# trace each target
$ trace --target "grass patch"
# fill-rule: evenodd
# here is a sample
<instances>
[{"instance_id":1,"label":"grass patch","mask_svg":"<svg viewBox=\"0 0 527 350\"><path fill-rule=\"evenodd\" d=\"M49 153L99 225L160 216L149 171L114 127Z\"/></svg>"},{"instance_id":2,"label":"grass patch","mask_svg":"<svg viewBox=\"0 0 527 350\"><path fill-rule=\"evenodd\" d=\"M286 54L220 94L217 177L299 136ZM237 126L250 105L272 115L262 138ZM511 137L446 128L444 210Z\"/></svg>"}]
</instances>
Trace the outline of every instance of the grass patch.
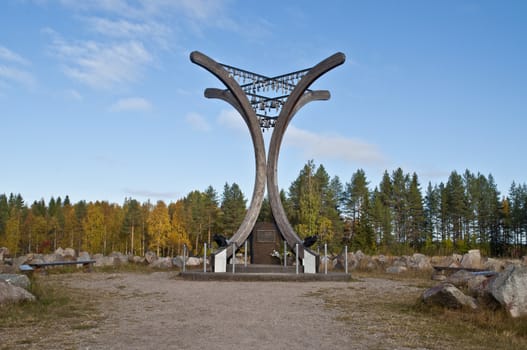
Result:
<instances>
[{"instance_id":1,"label":"grass patch","mask_svg":"<svg viewBox=\"0 0 527 350\"><path fill-rule=\"evenodd\" d=\"M322 288L304 296L323 299L327 308L336 311L334 318L346 324L355 332L352 336L368 338L373 334L384 339L384 343L380 348L396 348L400 347L438 349L490 349L494 350L527 349L527 318L511 319L503 309L478 311L466 310L451 310L425 305L420 301L419 294L431 285L436 285L437 281L430 281L430 274L425 279L416 275L396 275L360 272L353 275L359 278L379 278L402 282L397 285L401 293L391 293L388 288L375 291L367 287L367 283L355 283L345 288L339 289Z\"/></svg>"},{"instance_id":2,"label":"grass patch","mask_svg":"<svg viewBox=\"0 0 527 350\"><path fill-rule=\"evenodd\" d=\"M105 317L97 309L95 303L90 296L81 291L67 288L56 281L50 280L49 276L43 277L36 275L32 279L29 291L36 297L36 301L17 304L0 305L0 338L7 339L7 343L1 344L5 348L9 348L11 342L11 346L30 343L35 340L76 329L96 328Z\"/></svg>"}]
</instances>

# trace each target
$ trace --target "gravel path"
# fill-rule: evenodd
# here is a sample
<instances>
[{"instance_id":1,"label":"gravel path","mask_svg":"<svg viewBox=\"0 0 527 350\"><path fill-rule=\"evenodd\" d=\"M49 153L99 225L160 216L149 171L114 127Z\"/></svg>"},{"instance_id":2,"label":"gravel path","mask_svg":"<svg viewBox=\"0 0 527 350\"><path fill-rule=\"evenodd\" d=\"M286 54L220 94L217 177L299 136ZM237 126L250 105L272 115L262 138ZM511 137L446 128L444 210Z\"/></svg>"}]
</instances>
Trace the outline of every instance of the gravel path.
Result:
<instances>
[{"instance_id":1,"label":"gravel path","mask_svg":"<svg viewBox=\"0 0 527 350\"><path fill-rule=\"evenodd\" d=\"M398 310L390 310L386 305L403 301L414 302L423 289L408 282L371 278L350 282L246 282L190 281L180 279L170 272L149 273L116 273L62 274L45 277L52 283L58 283L82 292L96 308L96 316L88 315L80 326L50 329L34 329L36 335L22 345L19 339L15 348L47 349L229 349L235 348L250 349L422 349L422 335L406 326L414 322ZM440 344L426 348L449 348ZM27 334L11 335L22 339Z\"/></svg>"},{"instance_id":2,"label":"gravel path","mask_svg":"<svg viewBox=\"0 0 527 350\"><path fill-rule=\"evenodd\" d=\"M392 297L408 295L409 289L417 296L420 289L406 286L400 282L372 279L349 283L343 282L197 282L175 279L171 273L160 273L147 274L84 274L68 282L69 286L97 293L102 301L101 306L105 317L103 323L94 328L80 331L75 335L77 348L94 349L156 349L160 348L181 349L230 349L234 347L246 349L379 349L406 348L387 339L387 328L378 324L379 315L371 314L367 309L359 308L352 313L345 313L338 308L338 300L353 298L357 301L375 298L389 290ZM354 327L344 320L348 317L355 318ZM331 307L329 300L337 303Z\"/></svg>"}]
</instances>

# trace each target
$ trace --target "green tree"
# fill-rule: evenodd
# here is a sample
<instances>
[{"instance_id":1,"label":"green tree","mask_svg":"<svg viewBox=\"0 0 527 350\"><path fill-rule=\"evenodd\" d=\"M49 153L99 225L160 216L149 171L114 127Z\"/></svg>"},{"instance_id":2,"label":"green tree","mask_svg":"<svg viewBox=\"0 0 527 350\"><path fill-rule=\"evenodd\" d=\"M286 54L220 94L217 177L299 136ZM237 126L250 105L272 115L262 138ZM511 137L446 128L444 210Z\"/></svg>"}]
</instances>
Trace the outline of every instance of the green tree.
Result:
<instances>
[{"instance_id":1,"label":"green tree","mask_svg":"<svg viewBox=\"0 0 527 350\"><path fill-rule=\"evenodd\" d=\"M227 182L224 186L224 190L222 196L221 208L222 214L222 224L223 232L229 237L237 231L246 213L246 200L239 186L235 182L230 186Z\"/></svg>"},{"instance_id":2,"label":"green tree","mask_svg":"<svg viewBox=\"0 0 527 350\"><path fill-rule=\"evenodd\" d=\"M408 200L407 209L408 207L407 228L409 243L415 248L420 249L424 244L426 240L426 236L424 228L425 220L423 204L423 200L418 179L417 174L413 173L408 191Z\"/></svg>"},{"instance_id":3,"label":"green tree","mask_svg":"<svg viewBox=\"0 0 527 350\"><path fill-rule=\"evenodd\" d=\"M134 255L140 252L141 248L142 235L140 231L143 225L144 218L140 203L136 200L131 198L125 198L124 204L122 209L124 213L121 229L121 235L125 242L125 250Z\"/></svg>"}]
</instances>

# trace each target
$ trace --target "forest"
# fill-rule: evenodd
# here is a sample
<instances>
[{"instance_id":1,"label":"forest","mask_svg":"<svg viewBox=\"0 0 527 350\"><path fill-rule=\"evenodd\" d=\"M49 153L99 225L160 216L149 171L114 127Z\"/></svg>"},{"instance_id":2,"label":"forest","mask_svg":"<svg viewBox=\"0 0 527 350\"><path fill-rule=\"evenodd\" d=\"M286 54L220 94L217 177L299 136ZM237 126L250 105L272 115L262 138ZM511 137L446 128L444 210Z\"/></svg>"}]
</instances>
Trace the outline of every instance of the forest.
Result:
<instances>
[{"instance_id":1,"label":"forest","mask_svg":"<svg viewBox=\"0 0 527 350\"><path fill-rule=\"evenodd\" d=\"M317 233L320 244L327 243L331 253L339 253L345 245L354 251L359 249L370 254L410 254L420 252L429 255L448 255L454 253L464 253L470 249L480 249L485 256L518 257L527 254L527 185L513 182L507 194L501 195L491 175L475 174L468 170L461 174L452 170L446 183L429 184L422 190L417 173L409 174L398 168L390 173L386 170L379 185L372 187L364 171L360 168L343 184L338 176L331 177L322 166L311 160L306 163L288 189L280 193L285 210L294 229L303 238ZM20 194L0 194L0 245L8 248L13 256L30 252L49 253L60 247L68 247L89 252L107 254L113 251L119 251L127 254L142 255L149 249L160 255L171 256L181 253L184 244L195 254L201 254L205 241L210 247L212 234L221 233L228 237L236 231L246 212L247 200L237 183L225 183L221 196L211 185L203 191L195 190L184 197L168 204L163 201L141 203L133 198L125 198L122 205L105 201L71 203L68 196L26 203ZM273 221L268 200L264 200L258 221Z\"/></svg>"}]
</instances>

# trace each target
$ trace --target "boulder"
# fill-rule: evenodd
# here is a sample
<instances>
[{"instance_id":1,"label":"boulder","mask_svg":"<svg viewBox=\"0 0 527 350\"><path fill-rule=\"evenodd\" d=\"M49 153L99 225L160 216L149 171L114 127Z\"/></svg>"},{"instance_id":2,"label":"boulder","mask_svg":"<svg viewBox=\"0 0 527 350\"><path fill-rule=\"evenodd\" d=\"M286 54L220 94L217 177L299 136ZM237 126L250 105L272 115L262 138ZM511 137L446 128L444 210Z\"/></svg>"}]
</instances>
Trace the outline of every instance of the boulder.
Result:
<instances>
[{"instance_id":1,"label":"boulder","mask_svg":"<svg viewBox=\"0 0 527 350\"><path fill-rule=\"evenodd\" d=\"M52 254L44 254L42 258L44 262L51 262L62 261L63 256L62 255Z\"/></svg>"},{"instance_id":2,"label":"boulder","mask_svg":"<svg viewBox=\"0 0 527 350\"><path fill-rule=\"evenodd\" d=\"M54 253L56 255L63 257L65 256L64 251L64 249L60 247L56 249Z\"/></svg>"},{"instance_id":3,"label":"boulder","mask_svg":"<svg viewBox=\"0 0 527 350\"><path fill-rule=\"evenodd\" d=\"M348 268L349 270L353 270L357 269L359 262L354 253L350 252L352 253L348 253Z\"/></svg>"},{"instance_id":4,"label":"boulder","mask_svg":"<svg viewBox=\"0 0 527 350\"><path fill-rule=\"evenodd\" d=\"M109 254L109 257L113 257L114 259L114 264L117 265L124 264L128 264L128 256L123 254L120 252L113 252Z\"/></svg>"},{"instance_id":5,"label":"boulder","mask_svg":"<svg viewBox=\"0 0 527 350\"><path fill-rule=\"evenodd\" d=\"M468 283L469 280L474 279L475 275L468 271L464 270L459 270L454 273L447 278L446 281L451 284L459 288L460 287L466 287Z\"/></svg>"},{"instance_id":6,"label":"boulder","mask_svg":"<svg viewBox=\"0 0 527 350\"><path fill-rule=\"evenodd\" d=\"M172 261L173 266L175 266L181 269L183 268L184 263L183 256L177 256L173 258Z\"/></svg>"},{"instance_id":7,"label":"boulder","mask_svg":"<svg viewBox=\"0 0 527 350\"><path fill-rule=\"evenodd\" d=\"M424 292L422 296L422 300L425 304L432 305L437 305L448 308L455 309L459 309L465 307L476 309L477 305L475 299L462 293L460 290L453 285L449 283L443 283L429 289Z\"/></svg>"},{"instance_id":8,"label":"boulder","mask_svg":"<svg viewBox=\"0 0 527 350\"><path fill-rule=\"evenodd\" d=\"M171 268L173 267L173 263L171 258L169 257L160 257L151 263L149 266L153 268Z\"/></svg>"},{"instance_id":9,"label":"boulder","mask_svg":"<svg viewBox=\"0 0 527 350\"><path fill-rule=\"evenodd\" d=\"M151 251L147 251L145 254L145 258L147 263L150 264L154 262L157 258L157 256L155 252Z\"/></svg>"},{"instance_id":10,"label":"boulder","mask_svg":"<svg viewBox=\"0 0 527 350\"><path fill-rule=\"evenodd\" d=\"M462 267L467 268L479 269L482 268L482 261L480 251L476 249L477 250L469 250L468 253L464 254L462 258L460 263Z\"/></svg>"},{"instance_id":11,"label":"boulder","mask_svg":"<svg viewBox=\"0 0 527 350\"><path fill-rule=\"evenodd\" d=\"M489 291L494 298L505 308L511 317L515 318L523 316L527 316L527 266L511 265L506 268L506 270L498 274L489 285Z\"/></svg>"},{"instance_id":12,"label":"boulder","mask_svg":"<svg viewBox=\"0 0 527 350\"><path fill-rule=\"evenodd\" d=\"M89 253L84 251L85 252L79 252L79 257L78 255L77 261L81 262L83 261L87 261L91 260L90 254Z\"/></svg>"},{"instance_id":13,"label":"boulder","mask_svg":"<svg viewBox=\"0 0 527 350\"><path fill-rule=\"evenodd\" d=\"M23 288L13 285L3 280L0 280L0 305L5 304L12 303L16 303L30 301L34 301L36 300L35 296Z\"/></svg>"},{"instance_id":14,"label":"boulder","mask_svg":"<svg viewBox=\"0 0 527 350\"><path fill-rule=\"evenodd\" d=\"M408 268L417 270L422 271L432 270L432 266L428 257L423 254L418 253L414 253L407 261L407 266Z\"/></svg>"},{"instance_id":15,"label":"boulder","mask_svg":"<svg viewBox=\"0 0 527 350\"><path fill-rule=\"evenodd\" d=\"M64 256L67 257L65 256L75 257L76 255L76 253L74 249L72 248L65 248L64 251Z\"/></svg>"},{"instance_id":16,"label":"boulder","mask_svg":"<svg viewBox=\"0 0 527 350\"><path fill-rule=\"evenodd\" d=\"M139 264L145 264L146 262L146 261L145 257L137 256L133 256L129 257L129 261L130 259L132 263Z\"/></svg>"},{"instance_id":17,"label":"boulder","mask_svg":"<svg viewBox=\"0 0 527 350\"><path fill-rule=\"evenodd\" d=\"M20 266L21 265L25 264L29 261L29 257L27 255L23 255L12 259L12 265L16 267Z\"/></svg>"},{"instance_id":18,"label":"boulder","mask_svg":"<svg viewBox=\"0 0 527 350\"><path fill-rule=\"evenodd\" d=\"M488 294L487 290L489 278L486 277L482 275L477 275L472 278L468 280L466 286L468 293L469 294L474 297L479 298L477 297L482 297Z\"/></svg>"},{"instance_id":19,"label":"boulder","mask_svg":"<svg viewBox=\"0 0 527 350\"><path fill-rule=\"evenodd\" d=\"M388 267L386 270L387 273L395 274L399 274L407 271L407 268L404 266L390 266L392 267Z\"/></svg>"},{"instance_id":20,"label":"boulder","mask_svg":"<svg viewBox=\"0 0 527 350\"><path fill-rule=\"evenodd\" d=\"M501 271L505 270L506 264L502 261L497 259L489 258L488 258L483 265L484 269L497 272L501 272Z\"/></svg>"},{"instance_id":21,"label":"boulder","mask_svg":"<svg viewBox=\"0 0 527 350\"><path fill-rule=\"evenodd\" d=\"M96 261L94 264L95 267L112 267L116 265L115 261L116 259L112 256L103 256L103 254L95 254L92 258Z\"/></svg>"},{"instance_id":22,"label":"boulder","mask_svg":"<svg viewBox=\"0 0 527 350\"><path fill-rule=\"evenodd\" d=\"M12 285L26 289L30 287L31 283L29 279L26 275L20 274L0 274L0 280L2 280L11 284Z\"/></svg>"},{"instance_id":23,"label":"boulder","mask_svg":"<svg viewBox=\"0 0 527 350\"><path fill-rule=\"evenodd\" d=\"M198 266L202 264L202 258L194 257L188 257L186 263L187 266Z\"/></svg>"},{"instance_id":24,"label":"boulder","mask_svg":"<svg viewBox=\"0 0 527 350\"><path fill-rule=\"evenodd\" d=\"M0 247L0 262L1 262L6 258L10 257L9 249L6 247Z\"/></svg>"}]
</instances>

